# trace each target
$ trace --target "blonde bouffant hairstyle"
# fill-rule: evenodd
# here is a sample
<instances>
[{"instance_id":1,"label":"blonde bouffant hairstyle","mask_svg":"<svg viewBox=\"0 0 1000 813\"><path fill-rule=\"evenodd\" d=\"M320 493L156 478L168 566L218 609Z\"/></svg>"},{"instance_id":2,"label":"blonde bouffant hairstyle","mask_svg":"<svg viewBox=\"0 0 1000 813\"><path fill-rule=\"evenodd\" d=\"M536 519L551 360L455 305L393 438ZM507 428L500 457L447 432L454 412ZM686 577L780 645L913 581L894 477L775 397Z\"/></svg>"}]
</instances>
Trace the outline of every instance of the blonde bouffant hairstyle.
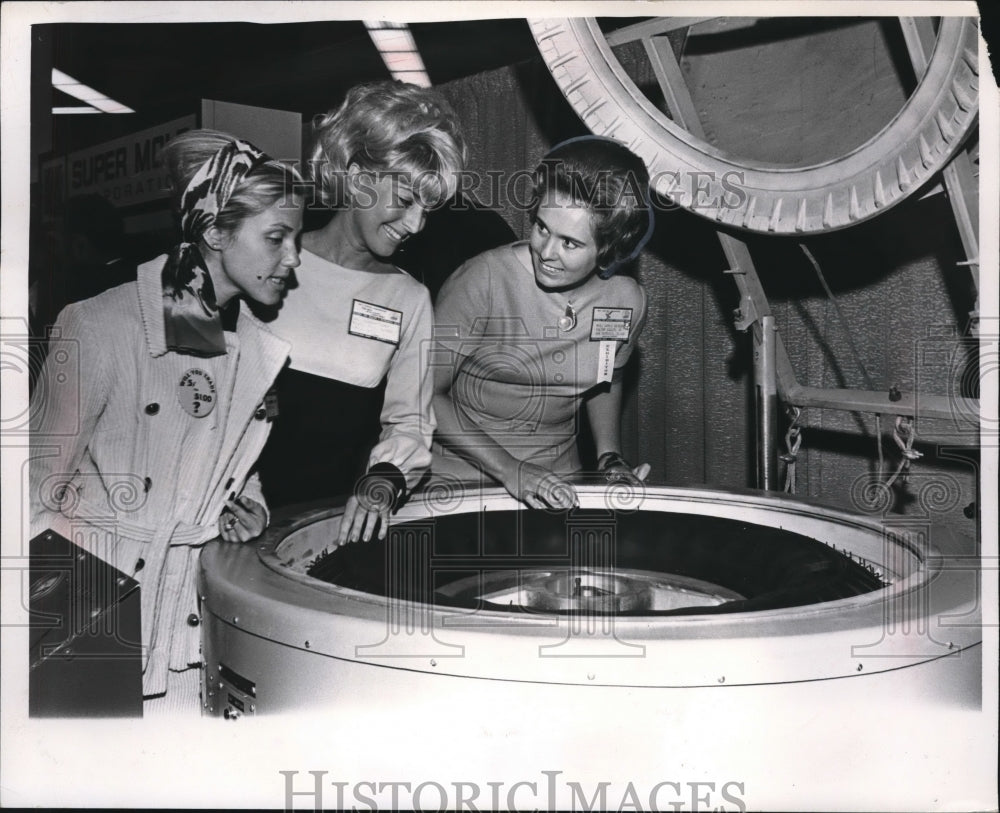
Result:
<instances>
[{"instance_id":1,"label":"blonde bouffant hairstyle","mask_svg":"<svg viewBox=\"0 0 1000 813\"><path fill-rule=\"evenodd\" d=\"M426 208L438 206L454 196L466 158L466 145L456 116L450 105L437 91L394 80L359 85L352 88L339 108L314 119L313 126L315 141L310 162L310 173L326 206L343 206L346 200L345 177L352 165L365 172L398 174L410 185L417 201Z\"/></svg>"}]
</instances>

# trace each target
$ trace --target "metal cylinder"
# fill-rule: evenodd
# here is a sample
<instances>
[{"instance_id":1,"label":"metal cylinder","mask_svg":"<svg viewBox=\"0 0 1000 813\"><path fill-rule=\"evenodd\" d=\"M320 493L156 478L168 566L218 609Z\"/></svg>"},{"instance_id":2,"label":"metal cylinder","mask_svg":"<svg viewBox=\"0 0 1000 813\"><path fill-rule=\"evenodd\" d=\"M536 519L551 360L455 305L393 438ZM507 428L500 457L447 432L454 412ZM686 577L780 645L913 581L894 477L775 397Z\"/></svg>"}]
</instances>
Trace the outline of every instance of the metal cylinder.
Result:
<instances>
[{"instance_id":1,"label":"metal cylinder","mask_svg":"<svg viewBox=\"0 0 1000 813\"><path fill-rule=\"evenodd\" d=\"M777 418L778 408L776 362L776 329L774 316L768 315L761 318L759 331L754 331L754 364L756 415L757 487L766 490L775 490L778 486L777 453Z\"/></svg>"}]
</instances>

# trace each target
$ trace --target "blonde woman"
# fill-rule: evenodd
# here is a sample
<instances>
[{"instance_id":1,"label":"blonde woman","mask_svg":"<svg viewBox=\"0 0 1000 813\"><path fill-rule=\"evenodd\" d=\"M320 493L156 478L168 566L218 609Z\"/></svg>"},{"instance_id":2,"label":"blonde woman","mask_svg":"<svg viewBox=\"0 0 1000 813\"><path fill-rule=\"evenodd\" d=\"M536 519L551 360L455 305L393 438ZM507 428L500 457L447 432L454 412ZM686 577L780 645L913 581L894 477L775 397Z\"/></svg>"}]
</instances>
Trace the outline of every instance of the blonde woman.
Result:
<instances>
[{"instance_id":1,"label":"blonde woman","mask_svg":"<svg viewBox=\"0 0 1000 813\"><path fill-rule=\"evenodd\" d=\"M428 345L432 330L432 307L427 289L392 262L398 247L423 228L427 211L454 196L466 149L453 111L437 91L391 80L354 87L341 106L316 120L312 174L324 201L335 210L329 224L302 237L302 265L296 272L298 286L291 290L271 328L292 344L289 366L278 379L279 419L260 467L266 494L277 505L349 496L337 538L338 543L386 537L392 506L419 481L431 461L430 445L434 427L428 371Z\"/></svg>"}]
</instances>

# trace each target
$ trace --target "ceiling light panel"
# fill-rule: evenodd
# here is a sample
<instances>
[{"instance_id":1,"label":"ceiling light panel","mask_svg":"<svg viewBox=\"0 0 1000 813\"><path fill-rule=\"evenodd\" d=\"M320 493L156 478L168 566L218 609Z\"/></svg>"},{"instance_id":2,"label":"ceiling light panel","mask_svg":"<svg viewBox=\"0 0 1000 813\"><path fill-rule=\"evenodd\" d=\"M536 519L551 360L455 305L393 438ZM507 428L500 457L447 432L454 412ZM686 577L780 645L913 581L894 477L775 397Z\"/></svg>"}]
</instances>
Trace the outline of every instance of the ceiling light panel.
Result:
<instances>
[{"instance_id":1,"label":"ceiling light panel","mask_svg":"<svg viewBox=\"0 0 1000 813\"><path fill-rule=\"evenodd\" d=\"M90 112L102 112L119 114L136 112L134 110L121 103L109 98L104 94L80 82L72 77L57 69L52 69L52 85L60 91L89 104L92 108L60 107L53 107L53 114L61 114L82 112L86 110Z\"/></svg>"},{"instance_id":2,"label":"ceiling light panel","mask_svg":"<svg viewBox=\"0 0 1000 813\"><path fill-rule=\"evenodd\" d=\"M422 58L407 24L376 21L364 22L373 43L378 50L386 66L393 78L426 87L431 86Z\"/></svg>"}]
</instances>

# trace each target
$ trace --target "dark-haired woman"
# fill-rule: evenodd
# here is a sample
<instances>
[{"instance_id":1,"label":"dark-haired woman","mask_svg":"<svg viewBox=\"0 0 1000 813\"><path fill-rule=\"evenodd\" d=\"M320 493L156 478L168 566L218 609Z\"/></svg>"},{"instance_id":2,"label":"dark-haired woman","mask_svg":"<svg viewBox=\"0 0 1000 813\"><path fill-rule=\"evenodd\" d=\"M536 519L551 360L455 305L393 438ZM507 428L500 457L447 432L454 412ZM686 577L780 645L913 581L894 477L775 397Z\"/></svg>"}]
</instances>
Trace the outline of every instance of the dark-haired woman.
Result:
<instances>
[{"instance_id":1,"label":"dark-haired woman","mask_svg":"<svg viewBox=\"0 0 1000 813\"><path fill-rule=\"evenodd\" d=\"M435 367L435 410L438 422L433 469L436 475L499 482L511 494L532 507L569 508L578 500L569 476L582 469L577 447L577 420L582 402L592 431L600 469L609 480L640 481L648 472L648 466L632 467L622 458L620 436L622 370L633 352L646 316L646 295L638 282L614 273L637 254L652 232L647 172L641 160L620 144L601 137L573 139L552 150L535 171L530 240L490 250L465 264L443 285L435 311L437 345L442 352Z\"/></svg>"}]
</instances>

